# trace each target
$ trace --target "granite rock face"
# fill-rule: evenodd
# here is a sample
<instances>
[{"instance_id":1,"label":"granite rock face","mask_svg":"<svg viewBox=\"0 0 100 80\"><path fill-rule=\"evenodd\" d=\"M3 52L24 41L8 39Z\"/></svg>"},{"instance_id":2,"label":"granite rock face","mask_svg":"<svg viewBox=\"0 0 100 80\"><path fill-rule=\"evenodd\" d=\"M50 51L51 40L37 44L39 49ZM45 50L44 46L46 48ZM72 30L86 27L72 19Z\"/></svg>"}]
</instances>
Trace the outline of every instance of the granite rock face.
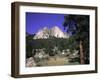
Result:
<instances>
[{"instance_id":1,"label":"granite rock face","mask_svg":"<svg viewBox=\"0 0 100 80\"><path fill-rule=\"evenodd\" d=\"M44 28L39 30L36 34L33 39L46 39L51 37L62 38L69 38L69 35L68 34L63 32L58 26L55 26L50 29L46 28L48 27L44 27Z\"/></svg>"}]
</instances>

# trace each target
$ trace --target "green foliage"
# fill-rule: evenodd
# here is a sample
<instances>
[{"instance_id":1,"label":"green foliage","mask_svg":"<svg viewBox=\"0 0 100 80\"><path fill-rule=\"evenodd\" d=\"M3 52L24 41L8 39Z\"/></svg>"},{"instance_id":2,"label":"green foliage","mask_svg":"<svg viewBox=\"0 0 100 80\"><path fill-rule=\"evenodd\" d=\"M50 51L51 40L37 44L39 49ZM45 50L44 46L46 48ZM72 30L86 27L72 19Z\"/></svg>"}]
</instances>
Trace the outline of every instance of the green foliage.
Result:
<instances>
[{"instance_id":1,"label":"green foliage","mask_svg":"<svg viewBox=\"0 0 100 80\"><path fill-rule=\"evenodd\" d=\"M73 47L77 49L80 49L78 48L79 42L79 41L83 41L83 46L85 59L85 63L89 63L89 16L87 15L67 15L63 18L65 18L65 20L63 24L64 27L67 33L68 33L72 36L69 38L69 44L72 46L68 47L73 50Z\"/></svg>"},{"instance_id":2,"label":"green foliage","mask_svg":"<svg viewBox=\"0 0 100 80\"><path fill-rule=\"evenodd\" d=\"M28 58L32 56L32 46L28 44L26 46L26 58Z\"/></svg>"},{"instance_id":3,"label":"green foliage","mask_svg":"<svg viewBox=\"0 0 100 80\"><path fill-rule=\"evenodd\" d=\"M35 52L34 53L35 49L44 49L45 53L51 55L49 56L53 56L58 53L57 52L59 49L60 51L68 49L69 48L68 44L69 46L69 42L68 39L61 38L57 38L53 37L48 39L33 39L32 36L27 36L26 39L26 52L27 54L26 55L27 57L34 56ZM55 51L53 51L56 46L57 47L57 51L55 48ZM32 50L34 50L33 52L32 54Z\"/></svg>"}]
</instances>

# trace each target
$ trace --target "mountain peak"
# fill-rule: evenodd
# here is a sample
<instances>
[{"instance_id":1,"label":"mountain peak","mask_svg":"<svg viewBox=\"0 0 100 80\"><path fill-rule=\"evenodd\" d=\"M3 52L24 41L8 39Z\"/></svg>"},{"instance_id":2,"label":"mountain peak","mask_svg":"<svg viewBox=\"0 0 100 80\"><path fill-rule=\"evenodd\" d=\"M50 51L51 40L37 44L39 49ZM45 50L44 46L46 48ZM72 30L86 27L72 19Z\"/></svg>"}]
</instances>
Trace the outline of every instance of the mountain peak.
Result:
<instances>
[{"instance_id":1,"label":"mountain peak","mask_svg":"<svg viewBox=\"0 0 100 80\"><path fill-rule=\"evenodd\" d=\"M53 26L55 27L51 27L56 29L60 27L57 26Z\"/></svg>"},{"instance_id":2,"label":"mountain peak","mask_svg":"<svg viewBox=\"0 0 100 80\"><path fill-rule=\"evenodd\" d=\"M59 30L61 29L57 26L52 27L51 29Z\"/></svg>"},{"instance_id":3,"label":"mountain peak","mask_svg":"<svg viewBox=\"0 0 100 80\"><path fill-rule=\"evenodd\" d=\"M69 38L69 36L64 33L58 26L56 26L52 27L51 29L49 29L46 27L45 27L38 31L34 37L34 39L45 39L50 38L50 36L56 37L59 38Z\"/></svg>"},{"instance_id":4,"label":"mountain peak","mask_svg":"<svg viewBox=\"0 0 100 80\"><path fill-rule=\"evenodd\" d=\"M43 30L48 30L48 28L46 27L44 27Z\"/></svg>"}]
</instances>

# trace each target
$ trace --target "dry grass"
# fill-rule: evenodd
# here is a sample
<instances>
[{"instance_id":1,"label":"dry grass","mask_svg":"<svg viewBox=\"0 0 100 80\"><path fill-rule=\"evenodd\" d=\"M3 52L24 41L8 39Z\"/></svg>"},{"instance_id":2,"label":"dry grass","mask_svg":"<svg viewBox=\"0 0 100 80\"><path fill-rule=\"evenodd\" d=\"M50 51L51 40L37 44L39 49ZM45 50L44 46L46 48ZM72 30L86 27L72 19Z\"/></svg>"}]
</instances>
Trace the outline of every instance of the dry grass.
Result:
<instances>
[{"instance_id":1,"label":"dry grass","mask_svg":"<svg viewBox=\"0 0 100 80\"><path fill-rule=\"evenodd\" d=\"M28 67L39 66L60 66L67 65L78 64L80 63L77 63L73 62L75 63L70 63L67 57L55 55L56 56L49 56L49 58L48 59L44 59L38 62L37 63L32 60L28 62L26 66ZM34 66L34 64L35 64L35 65Z\"/></svg>"},{"instance_id":2,"label":"dry grass","mask_svg":"<svg viewBox=\"0 0 100 80\"><path fill-rule=\"evenodd\" d=\"M46 61L46 66L53 66L60 65L64 65L68 63L68 59L65 57L53 56L55 57L50 57L49 60Z\"/></svg>"}]
</instances>

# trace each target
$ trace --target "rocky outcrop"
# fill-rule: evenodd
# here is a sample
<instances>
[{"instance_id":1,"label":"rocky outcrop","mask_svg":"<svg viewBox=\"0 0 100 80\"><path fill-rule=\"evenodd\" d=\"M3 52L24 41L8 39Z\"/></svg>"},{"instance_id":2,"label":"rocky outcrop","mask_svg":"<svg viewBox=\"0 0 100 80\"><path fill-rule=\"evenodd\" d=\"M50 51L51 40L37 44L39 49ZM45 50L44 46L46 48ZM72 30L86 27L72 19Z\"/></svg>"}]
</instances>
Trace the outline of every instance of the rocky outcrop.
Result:
<instances>
[{"instance_id":1,"label":"rocky outcrop","mask_svg":"<svg viewBox=\"0 0 100 80\"><path fill-rule=\"evenodd\" d=\"M36 64L33 58L34 57L29 57L31 58L27 58L26 61L26 67L31 67L36 66Z\"/></svg>"}]
</instances>

